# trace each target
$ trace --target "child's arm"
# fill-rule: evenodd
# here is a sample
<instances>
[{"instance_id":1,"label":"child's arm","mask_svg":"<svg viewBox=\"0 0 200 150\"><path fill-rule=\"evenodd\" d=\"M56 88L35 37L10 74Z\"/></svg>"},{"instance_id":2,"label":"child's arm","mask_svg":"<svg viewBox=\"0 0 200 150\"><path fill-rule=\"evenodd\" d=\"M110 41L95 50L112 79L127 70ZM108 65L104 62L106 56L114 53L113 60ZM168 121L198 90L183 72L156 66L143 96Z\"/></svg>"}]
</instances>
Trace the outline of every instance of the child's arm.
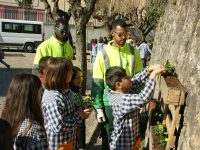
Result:
<instances>
[{"instance_id":1,"label":"child's arm","mask_svg":"<svg viewBox=\"0 0 200 150\"><path fill-rule=\"evenodd\" d=\"M149 78L145 85L145 88L138 94L124 94L123 99L121 104L122 108L121 110L123 114L129 113L130 112L136 109L136 108L140 108L143 105L149 101L150 100L148 100L153 90L155 85L155 81L154 80Z\"/></svg>"},{"instance_id":2,"label":"child's arm","mask_svg":"<svg viewBox=\"0 0 200 150\"><path fill-rule=\"evenodd\" d=\"M163 68L164 69L162 65L158 64L155 64L147 67L142 71L135 75L131 78L132 84L132 89L134 89L140 87L145 81L147 76L148 77L153 71L156 72L153 70L157 70L162 69L163 72Z\"/></svg>"},{"instance_id":3,"label":"child's arm","mask_svg":"<svg viewBox=\"0 0 200 150\"><path fill-rule=\"evenodd\" d=\"M144 70L135 75L131 78L132 84L132 88L134 89L139 87L143 84L145 79L148 75L148 70L146 67Z\"/></svg>"},{"instance_id":4,"label":"child's arm","mask_svg":"<svg viewBox=\"0 0 200 150\"><path fill-rule=\"evenodd\" d=\"M164 66L160 66L156 67L151 71L150 76L147 81L145 85L145 88L138 94L124 94L122 104L122 113L128 113L134 109L138 108L139 107L149 101L148 99L150 96L154 88L155 84L156 76L161 73L165 70Z\"/></svg>"}]
</instances>

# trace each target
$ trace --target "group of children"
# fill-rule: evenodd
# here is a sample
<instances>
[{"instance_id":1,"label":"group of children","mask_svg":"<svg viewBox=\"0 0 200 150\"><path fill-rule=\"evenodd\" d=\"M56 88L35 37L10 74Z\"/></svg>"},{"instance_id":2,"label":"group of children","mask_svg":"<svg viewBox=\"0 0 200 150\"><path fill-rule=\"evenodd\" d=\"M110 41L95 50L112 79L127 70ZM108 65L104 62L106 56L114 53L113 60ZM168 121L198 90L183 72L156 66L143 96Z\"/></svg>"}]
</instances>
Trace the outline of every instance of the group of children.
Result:
<instances>
[{"instance_id":1,"label":"group of children","mask_svg":"<svg viewBox=\"0 0 200 150\"><path fill-rule=\"evenodd\" d=\"M41 59L39 65L40 69L40 73L39 77L32 74L25 73L17 74L12 80L10 84L6 98L6 103L2 113L2 118L10 123L12 129L13 149L61 149L72 150L85 147L84 142L80 139L85 139L85 134L81 131L85 129L84 121L90 114L93 110L83 108L82 103L82 97L80 93L80 89L82 80L82 73L80 69L73 66L72 62L63 58L55 58L47 56Z\"/></svg>"},{"instance_id":2,"label":"group of children","mask_svg":"<svg viewBox=\"0 0 200 150\"><path fill-rule=\"evenodd\" d=\"M83 79L81 70L77 67L73 67L72 62L63 58L55 58L47 56L42 58L39 63L40 73L39 77L31 74L25 73L17 74L12 80L10 84L6 98L6 103L2 113L2 118L10 123L12 129L13 149L60 149L72 150L85 147L85 128L84 119L88 118L92 111L92 109L84 109L82 103L82 97L80 93L81 83ZM136 75L131 79L126 75L126 71L120 67L111 67L106 72L106 83L111 89L108 94L110 106L111 106L114 119L110 139L110 150L133 150L136 140L139 136L139 125L138 121L139 107L148 102L148 98L154 89L155 81L156 76L164 71L164 67L161 65L153 65ZM145 88L138 94L129 94L131 89L137 88L144 82L146 83Z\"/></svg>"}]
</instances>

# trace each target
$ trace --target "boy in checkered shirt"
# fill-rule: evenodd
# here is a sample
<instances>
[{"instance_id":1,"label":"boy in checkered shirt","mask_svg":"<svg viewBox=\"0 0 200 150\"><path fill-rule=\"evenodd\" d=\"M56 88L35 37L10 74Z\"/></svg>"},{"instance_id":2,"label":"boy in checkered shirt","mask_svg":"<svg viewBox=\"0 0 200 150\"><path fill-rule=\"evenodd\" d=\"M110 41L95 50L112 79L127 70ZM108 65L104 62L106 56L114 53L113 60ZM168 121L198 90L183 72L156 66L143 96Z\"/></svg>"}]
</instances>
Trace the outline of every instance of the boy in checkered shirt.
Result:
<instances>
[{"instance_id":1,"label":"boy in checkered shirt","mask_svg":"<svg viewBox=\"0 0 200 150\"><path fill-rule=\"evenodd\" d=\"M112 89L108 92L109 104L112 109L112 113L114 118L113 123L113 128L111 129L110 144L110 150L135 150L134 145L136 140L139 136L139 113L140 107L149 102L148 98L149 98L154 88L156 76L164 71L164 66L156 64L144 69L144 70L137 74L131 79L127 76L125 69L121 67L110 67L106 72L106 82L110 89ZM135 89L140 87L145 81L145 86L143 90L138 94L129 94L130 89Z\"/></svg>"}]
</instances>

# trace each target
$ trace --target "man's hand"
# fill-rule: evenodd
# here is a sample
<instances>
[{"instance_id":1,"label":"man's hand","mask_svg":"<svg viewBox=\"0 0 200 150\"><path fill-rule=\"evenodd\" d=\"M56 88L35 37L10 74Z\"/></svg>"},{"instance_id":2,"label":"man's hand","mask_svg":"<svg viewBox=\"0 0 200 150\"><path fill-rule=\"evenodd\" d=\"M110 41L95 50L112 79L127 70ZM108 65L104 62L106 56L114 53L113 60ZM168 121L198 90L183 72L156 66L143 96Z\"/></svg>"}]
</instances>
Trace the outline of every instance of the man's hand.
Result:
<instances>
[{"instance_id":1,"label":"man's hand","mask_svg":"<svg viewBox=\"0 0 200 150\"><path fill-rule=\"evenodd\" d=\"M102 109L96 109L96 116L99 123L102 123L106 121L104 114Z\"/></svg>"}]
</instances>

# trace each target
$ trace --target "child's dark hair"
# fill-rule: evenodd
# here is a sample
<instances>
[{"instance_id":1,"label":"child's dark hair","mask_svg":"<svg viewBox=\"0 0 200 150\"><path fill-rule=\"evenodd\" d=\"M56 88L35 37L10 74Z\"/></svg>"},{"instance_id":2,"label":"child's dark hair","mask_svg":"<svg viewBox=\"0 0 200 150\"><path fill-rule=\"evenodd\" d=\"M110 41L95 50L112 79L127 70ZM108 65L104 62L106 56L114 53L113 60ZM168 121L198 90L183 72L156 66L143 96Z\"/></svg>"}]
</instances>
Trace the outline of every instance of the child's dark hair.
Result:
<instances>
[{"instance_id":1,"label":"child's dark hair","mask_svg":"<svg viewBox=\"0 0 200 150\"><path fill-rule=\"evenodd\" d=\"M72 78L70 84L71 85L73 80L75 79L77 71L78 72L82 72L82 71L79 67L75 66L73 66L72 71L73 73Z\"/></svg>"},{"instance_id":2,"label":"child's dark hair","mask_svg":"<svg viewBox=\"0 0 200 150\"><path fill-rule=\"evenodd\" d=\"M42 74L43 74L43 70L45 69L46 65L48 59L52 57L50 56L44 56L46 57L42 57L39 62L39 73Z\"/></svg>"},{"instance_id":3,"label":"child's dark hair","mask_svg":"<svg viewBox=\"0 0 200 150\"><path fill-rule=\"evenodd\" d=\"M68 74L72 69L73 65L71 61L63 58L53 58L53 57L48 59L46 68L45 72L46 70L44 81L44 85L45 89L50 90L54 90L63 91L63 90L68 88L68 84L70 83L67 83L66 78Z\"/></svg>"},{"instance_id":4,"label":"child's dark hair","mask_svg":"<svg viewBox=\"0 0 200 150\"><path fill-rule=\"evenodd\" d=\"M127 76L126 71L125 69L121 67L115 66L116 67L111 67L106 70L106 74L105 75L106 79L106 83L109 87L110 89L115 90L116 90L115 85L116 81L117 82L123 81L121 79L126 76Z\"/></svg>"},{"instance_id":5,"label":"child's dark hair","mask_svg":"<svg viewBox=\"0 0 200 150\"><path fill-rule=\"evenodd\" d=\"M112 29L114 29L118 26L122 27L123 28L127 28L127 25L125 21L121 19L117 19L113 21L112 24Z\"/></svg>"},{"instance_id":6,"label":"child's dark hair","mask_svg":"<svg viewBox=\"0 0 200 150\"><path fill-rule=\"evenodd\" d=\"M12 127L13 137L14 138L16 137L19 129L19 127L25 119L27 117L30 121L32 126L33 121L37 121L41 125L43 126L43 117L41 107L41 91L42 89L41 82L38 77L32 74L23 73L21 74L17 74L12 80L9 86L8 92L6 98L6 102L5 106L6 106L3 110L2 114L2 118L8 121Z\"/></svg>"}]
</instances>

